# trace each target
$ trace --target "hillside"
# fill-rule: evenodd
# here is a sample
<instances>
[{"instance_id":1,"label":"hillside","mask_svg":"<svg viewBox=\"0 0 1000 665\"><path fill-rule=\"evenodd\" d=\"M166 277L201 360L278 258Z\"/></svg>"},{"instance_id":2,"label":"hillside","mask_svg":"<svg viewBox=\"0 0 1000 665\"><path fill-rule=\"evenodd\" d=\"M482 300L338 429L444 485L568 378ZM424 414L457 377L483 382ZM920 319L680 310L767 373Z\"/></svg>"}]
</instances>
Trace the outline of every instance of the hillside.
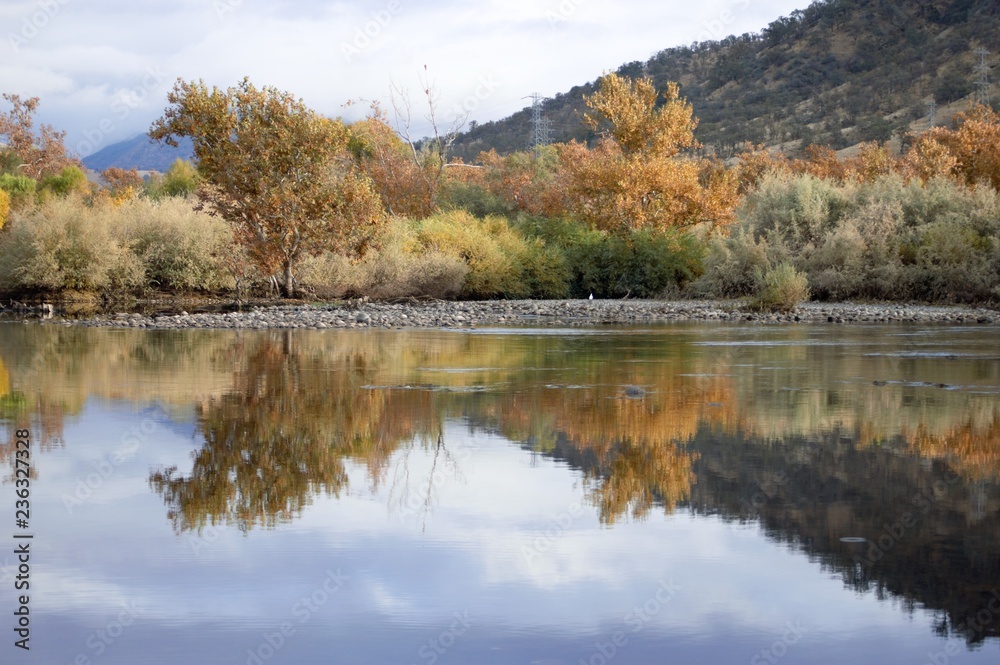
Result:
<instances>
[{"instance_id":1,"label":"hillside","mask_svg":"<svg viewBox=\"0 0 1000 665\"><path fill-rule=\"evenodd\" d=\"M151 170L165 172L177 158L190 160L193 156L193 148L189 139L183 139L177 148L154 142L144 133L132 138L106 147L82 160L85 166L94 171L100 172L110 167L115 167L127 169L135 168L141 171Z\"/></svg>"},{"instance_id":2,"label":"hillside","mask_svg":"<svg viewBox=\"0 0 1000 665\"><path fill-rule=\"evenodd\" d=\"M651 77L660 89L669 81L679 81L700 122L696 135L708 151L727 158L746 141L781 147L792 153L811 143L842 149L863 141L883 141L927 126L934 101L939 122L975 96L981 47L988 50L987 63L994 66L1000 61L1000 3L993 0L819 0L806 9L774 21L760 32L663 50L644 63L636 61L619 67L618 74ZM490 148L505 153L530 147L532 134L531 113L527 108L503 120L476 125L456 139L454 154L468 161ZM582 125L583 96L594 92L596 81L572 88L543 103L552 141L592 140L595 136ZM1000 96L994 75L991 100Z\"/></svg>"}]
</instances>

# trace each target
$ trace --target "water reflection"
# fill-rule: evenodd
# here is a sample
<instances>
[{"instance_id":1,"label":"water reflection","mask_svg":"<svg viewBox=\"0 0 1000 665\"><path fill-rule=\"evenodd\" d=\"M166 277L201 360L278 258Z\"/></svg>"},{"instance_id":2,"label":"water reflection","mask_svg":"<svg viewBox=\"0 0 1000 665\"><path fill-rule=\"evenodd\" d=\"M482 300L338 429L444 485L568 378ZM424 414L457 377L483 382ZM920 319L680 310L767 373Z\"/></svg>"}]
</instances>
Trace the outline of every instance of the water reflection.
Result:
<instances>
[{"instance_id":1,"label":"water reflection","mask_svg":"<svg viewBox=\"0 0 1000 665\"><path fill-rule=\"evenodd\" d=\"M366 492L389 495L397 507L418 505L425 521L433 512L436 480L441 473L461 477L465 461L452 438L456 421L516 443L533 457L555 460L578 472L587 499L603 526L646 520L654 510L718 516L733 526L758 521L770 538L802 551L857 591L900 600L905 609L934 609L939 634L960 636L972 645L1000 634L1000 366L990 330L956 328L872 335L871 328L738 328L670 327L657 332L553 335L412 332L299 332L251 333L103 331L7 325L0 333L0 411L9 432L0 457L10 465L13 429L30 425L39 429L42 452L63 446L63 424L96 398L160 405L178 420L194 422L199 445L189 468L163 464L150 470L148 485L161 497L176 533L198 533L210 525L234 525L244 532L291 523L320 497L339 497L351 491L351 469L363 469ZM412 450L424 452L431 467L410 468Z\"/></svg>"}]
</instances>

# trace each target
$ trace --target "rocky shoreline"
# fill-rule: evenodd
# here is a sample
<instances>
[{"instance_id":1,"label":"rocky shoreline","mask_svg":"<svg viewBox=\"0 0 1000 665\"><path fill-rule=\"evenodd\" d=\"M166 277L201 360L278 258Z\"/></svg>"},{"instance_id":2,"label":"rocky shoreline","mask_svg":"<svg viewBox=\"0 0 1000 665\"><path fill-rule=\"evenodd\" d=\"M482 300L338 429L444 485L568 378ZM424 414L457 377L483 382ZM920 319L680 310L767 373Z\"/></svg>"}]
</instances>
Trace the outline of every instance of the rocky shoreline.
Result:
<instances>
[{"instance_id":1,"label":"rocky shoreline","mask_svg":"<svg viewBox=\"0 0 1000 665\"><path fill-rule=\"evenodd\" d=\"M836 324L901 323L1000 324L1000 311L982 308L889 304L807 303L788 314L753 313L745 310L735 301L568 300L547 301L415 301L395 304L359 301L325 305L289 305L252 308L246 311L147 315L123 313L77 320L52 319L50 323L96 327L164 329L284 329L405 328L470 328L488 326L576 327L583 326L647 324L683 321L732 322L767 324L790 323L831 323Z\"/></svg>"}]
</instances>

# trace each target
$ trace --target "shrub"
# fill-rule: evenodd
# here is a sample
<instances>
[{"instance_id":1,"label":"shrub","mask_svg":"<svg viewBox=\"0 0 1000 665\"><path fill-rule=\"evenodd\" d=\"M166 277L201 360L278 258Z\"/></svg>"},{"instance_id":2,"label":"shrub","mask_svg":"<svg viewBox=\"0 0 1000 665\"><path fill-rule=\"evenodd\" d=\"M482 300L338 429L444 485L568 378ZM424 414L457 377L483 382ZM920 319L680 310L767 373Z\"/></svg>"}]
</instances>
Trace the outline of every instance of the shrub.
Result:
<instances>
[{"instance_id":1,"label":"shrub","mask_svg":"<svg viewBox=\"0 0 1000 665\"><path fill-rule=\"evenodd\" d=\"M761 311L784 312L792 311L801 302L809 298L809 287L806 275L799 272L789 263L782 263L764 272L756 271L757 287L748 304L749 308Z\"/></svg>"},{"instance_id":2,"label":"shrub","mask_svg":"<svg viewBox=\"0 0 1000 665\"><path fill-rule=\"evenodd\" d=\"M6 192L10 198L11 208L16 209L20 209L28 205L33 202L37 185L36 181L28 176L8 174L0 174L0 189Z\"/></svg>"},{"instance_id":3,"label":"shrub","mask_svg":"<svg viewBox=\"0 0 1000 665\"><path fill-rule=\"evenodd\" d=\"M416 238L424 247L462 260L469 268L460 296L464 298L493 298L564 297L567 291L568 273L564 259L559 252L550 248L539 238L527 238L509 225L506 219L490 216L479 219L464 211L453 211L438 214L416 223Z\"/></svg>"},{"instance_id":4,"label":"shrub","mask_svg":"<svg viewBox=\"0 0 1000 665\"><path fill-rule=\"evenodd\" d=\"M79 167L71 165L63 168L58 175L54 175L43 178L39 185L39 192L44 193L49 193L61 196L67 196L74 193L81 194L87 193L89 189L89 182L86 175Z\"/></svg>"},{"instance_id":5,"label":"shrub","mask_svg":"<svg viewBox=\"0 0 1000 665\"><path fill-rule=\"evenodd\" d=\"M9 230L0 236L0 288L11 291L21 290L123 292L150 287L179 290L213 290L232 287L232 281L221 259L231 248L231 236L224 222L193 210L182 201L153 202L135 198L116 206L108 205L88 206L77 196L52 199L35 208L13 215Z\"/></svg>"},{"instance_id":6,"label":"shrub","mask_svg":"<svg viewBox=\"0 0 1000 665\"><path fill-rule=\"evenodd\" d=\"M518 220L518 227L526 235L543 239L547 246L561 252L569 277L569 296L580 298L592 294L603 298L638 297L659 297L665 292L684 284L701 274L706 243L692 232L671 229L656 231L643 229L617 234L591 229L573 220L523 217Z\"/></svg>"},{"instance_id":7,"label":"shrub","mask_svg":"<svg viewBox=\"0 0 1000 665\"><path fill-rule=\"evenodd\" d=\"M716 296L740 296L756 289L756 275L785 262L806 274L812 295L819 299L864 299L974 302L994 299L1000 280L1000 193L988 187L970 188L946 179L908 182L896 175L884 176L865 184L823 182L810 175L765 178L759 191L749 196L740 213L740 221L729 237L713 242L704 275L695 286L703 293Z\"/></svg>"},{"instance_id":8,"label":"shrub","mask_svg":"<svg viewBox=\"0 0 1000 665\"><path fill-rule=\"evenodd\" d=\"M470 268L459 258L434 250L427 250L417 242L413 224L406 220L397 218L391 220L374 249L354 263L345 257L329 253L305 260L301 272L302 282L321 296L334 297L353 295L381 299L416 296L426 296L443 299L458 296Z\"/></svg>"},{"instance_id":9,"label":"shrub","mask_svg":"<svg viewBox=\"0 0 1000 665\"><path fill-rule=\"evenodd\" d=\"M643 298L658 297L672 287L681 286L700 274L703 255L703 244L691 234L674 230L661 231L637 230L624 235L599 233L587 234L584 242L567 251L576 272L575 286L577 295L581 297L591 293L598 297L607 298L636 297Z\"/></svg>"},{"instance_id":10,"label":"shrub","mask_svg":"<svg viewBox=\"0 0 1000 665\"><path fill-rule=\"evenodd\" d=\"M204 213L196 212L186 201L168 198L158 202L140 199L130 201L108 212L116 221L116 234L123 246L128 247L140 262L148 285L168 290L189 290L213 291L233 287L233 279L220 259L221 255L232 250L232 233L224 221Z\"/></svg>"},{"instance_id":11,"label":"shrub","mask_svg":"<svg viewBox=\"0 0 1000 665\"><path fill-rule=\"evenodd\" d=\"M166 172L160 185L162 193L167 196L187 196L193 194L197 189L202 180L195 165L188 161L178 158Z\"/></svg>"},{"instance_id":12,"label":"shrub","mask_svg":"<svg viewBox=\"0 0 1000 665\"><path fill-rule=\"evenodd\" d=\"M14 215L8 231L0 236L0 287L9 290L71 290L98 291L114 287L131 288L141 283L141 272L114 237L108 218L85 207L77 197L53 200L22 215Z\"/></svg>"}]
</instances>

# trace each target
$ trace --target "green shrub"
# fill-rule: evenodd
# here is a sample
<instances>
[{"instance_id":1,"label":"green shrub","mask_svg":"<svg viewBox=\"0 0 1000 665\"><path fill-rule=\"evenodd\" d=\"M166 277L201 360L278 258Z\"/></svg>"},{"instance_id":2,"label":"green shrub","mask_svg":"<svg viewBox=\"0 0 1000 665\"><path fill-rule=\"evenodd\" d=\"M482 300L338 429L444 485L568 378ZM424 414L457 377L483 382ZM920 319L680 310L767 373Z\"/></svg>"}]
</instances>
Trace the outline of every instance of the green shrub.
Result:
<instances>
[{"instance_id":1,"label":"green shrub","mask_svg":"<svg viewBox=\"0 0 1000 665\"><path fill-rule=\"evenodd\" d=\"M31 204L34 200L37 183L35 180L27 176L5 173L0 176L0 190L4 190L10 197L11 209L21 209Z\"/></svg>"},{"instance_id":2,"label":"green shrub","mask_svg":"<svg viewBox=\"0 0 1000 665\"><path fill-rule=\"evenodd\" d=\"M195 192L201 182L201 177L196 168L191 162L178 158L166 172L160 185L162 193L167 196L188 196Z\"/></svg>"},{"instance_id":3,"label":"green shrub","mask_svg":"<svg viewBox=\"0 0 1000 665\"><path fill-rule=\"evenodd\" d=\"M509 225L506 219L492 216L479 219L465 211L451 211L438 214L416 223L416 236L420 244L430 250L461 259L469 268L460 296L464 298L493 298L564 297L568 289L568 272L565 261L560 252L549 247L539 238L527 238Z\"/></svg>"},{"instance_id":4,"label":"green shrub","mask_svg":"<svg viewBox=\"0 0 1000 665\"><path fill-rule=\"evenodd\" d=\"M573 220L520 217L517 226L526 235L543 239L547 246L560 251L569 274L569 296L577 298L586 298L592 293L595 297L606 298L636 297L643 298L659 297L701 275L706 243L694 234L673 229L661 231L640 230L621 236L591 229Z\"/></svg>"},{"instance_id":5,"label":"green shrub","mask_svg":"<svg viewBox=\"0 0 1000 665\"><path fill-rule=\"evenodd\" d=\"M476 184L469 184L460 182L446 181L442 187L440 195L442 209L446 211L464 210L477 217L483 218L492 215L508 217L515 213L514 207L499 196Z\"/></svg>"},{"instance_id":6,"label":"green shrub","mask_svg":"<svg viewBox=\"0 0 1000 665\"><path fill-rule=\"evenodd\" d=\"M786 312L794 310L798 304L809 298L809 287L806 275L799 272L789 263L782 263L761 273L760 269L756 272L757 286L748 304L749 308L760 311L781 312Z\"/></svg>"},{"instance_id":7,"label":"green shrub","mask_svg":"<svg viewBox=\"0 0 1000 665\"><path fill-rule=\"evenodd\" d=\"M740 219L728 238L714 241L706 263L705 274L694 287L703 294L715 296L742 296L756 288L756 273L786 262L806 274L813 298L827 300L865 299L958 302L982 302L995 298L1000 280L1000 194L988 187L970 189L946 180L932 180L923 185L890 175L862 185L819 181L811 176L766 178L759 191L749 196L740 211Z\"/></svg>"},{"instance_id":8,"label":"green shrub","mask_svg":"<svg viewBox=\"0 0 1000 665\"><path fill-rule=\"evenodd\" d=\"M67 196L74 193L85 194L89 189L89 183L85 173L78 166L65 166L58 175L53 175L42 179L38 186L40 193L46 194L50 193L59 196Z\"/></svg>"}]
</instances>

